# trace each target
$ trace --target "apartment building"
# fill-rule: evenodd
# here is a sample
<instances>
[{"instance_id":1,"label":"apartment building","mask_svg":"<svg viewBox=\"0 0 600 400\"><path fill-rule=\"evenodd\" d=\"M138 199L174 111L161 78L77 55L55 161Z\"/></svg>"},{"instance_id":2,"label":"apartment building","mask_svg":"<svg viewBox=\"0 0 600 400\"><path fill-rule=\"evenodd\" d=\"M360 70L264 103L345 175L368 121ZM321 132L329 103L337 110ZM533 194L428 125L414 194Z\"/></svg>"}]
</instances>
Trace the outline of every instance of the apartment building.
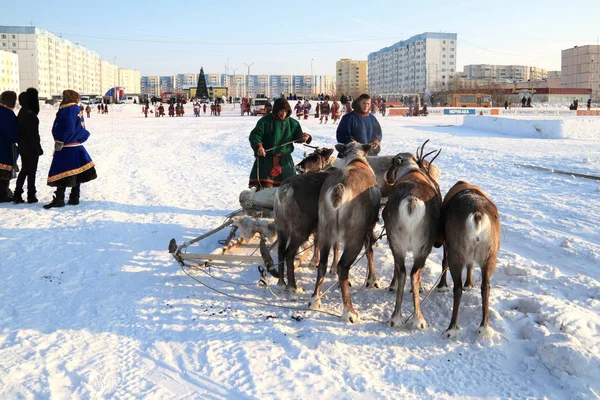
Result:
<instances>
[{"instance_id":1,"label":"apartment building","mask_svg":"<svg viewBox=\"0 0 600 400\"><path fill-rule=\"evenodd\" d=\"M141 88L140 92L149 96L157 96L157 97L161 95L160 84L160 76L142 76L140 84Z\"/></svg>"},{"instance_id":2,"label":"apartment building","mask_svg":"<svg viewBox=\"0 0 600 400\"><path fill-rule=\"evenodd\" d=\"M126 93L137 94L141 93L141 79L140 72L136 70L118 68L119 80L119 86L124 87Z\"/></svg>"},{"instance_id":3,"label":"apartment building","mask_svg":"<svg viewBox=\"0 0 600 400\"><path fill-rule=\"evenodd\" d=\"M441 90L445 88L456 73L457 49L457 33L438 33L426 32L396 43L390 46L369 54L368 59L368 82L370 92L375 95L393 93L404 94L423 93L428 91Z\"/></svg>"},{"instance_id":4,"label":"apartment building","mask_svg":"<svg viewBox=\"0 0 600 400\"><path fill-rule=\"evenodd\" d=\"M119 82L119 76L118 67L110 62L101 60L98 53L85 47L45 30L35 27L11 26L0 26L0 50L8 51L17 55L19 62L19 70L20 92L32 86L37 88L42 98L61 94L64 89L71 89L83 94L103 94L112 87L120 85L125 86Z\"/></svg>"},{"instance_id":5,"label":"apartment building","mask_svg":"<svg viewBox=\"0 0 600 400\"><path fill-rule=\"evenodd\" d=\"M548 71L544 69L532 66L522 65L501 65L479 64L471 64L463 66L463 75L465 79L478 79L503 82L510 81L517 81L517 82L533 80L540 80L548 78Z\"/></svg>"},{"instance_id":6,"label":"apartment building","mask_svg":"<svg viewBox=\"0 0 600 400\"><path fill-rule=\"evenodd\" d=\"M592 90L592 100L596 102L600 101L600 69L599 65L600 59L600 45L588 45L584 46L577 46L561 51L561 71L560 82L561 88L587 88Z\"/></svg>"},{"instance_id":7,"label":"apartment building","mask_svg":"<svg viewBox=\"0 0 600 400\"><path fill-rule=\"evenodd\" d=\"M345 58L336 62L336 91L338 95L344 94L347 96L357 97L363 93L368 93L369 85L368 78L369 68L368 61L358 60L354 60Z\"/></svg>"},{"instance_id":8,"label":"apartment building","mask_svg":"<svg viewBox=\"0 0 600 400\"><path fill-rule=\"evenodd\" d=\"M286 96L293 92L293 75L269 75L269 88L268 97L278 97L282 95Z\"/></svg>"},{"instance_id":9,"label":"apartment building","mask_svg":"<svg viewBox=\"0 0 600 400\"><path fill-rule=\"evenodd\" d=\"M318 75L320 76L315 76L316 82L315 90L315 94L319 95L320 94L325 94L335 98L336 92L335 79L331 76L326 76Z\"/></svg>"},{"instance_id":10,"label":"apartment building","mask_svg":"<svg viewBox=\"0 0 600 400\"><path fill-rule=\"evenodd\" d=\"M13 91L20 94L19 68L18 55L14 53L0 50L0 93L7 91Z\"/></svg>"},{"instance_id":11,"label":"apartment building","mask_svg":"<svg viewBox=\"0 0 600 400\"><path fill-rule=\"evenodd\" d=\"M198 74L194 73L186 73L180 74L175 75L175 88L177 92L187 89L191 87L197 87Z\"/></svg>"}]
</instances>

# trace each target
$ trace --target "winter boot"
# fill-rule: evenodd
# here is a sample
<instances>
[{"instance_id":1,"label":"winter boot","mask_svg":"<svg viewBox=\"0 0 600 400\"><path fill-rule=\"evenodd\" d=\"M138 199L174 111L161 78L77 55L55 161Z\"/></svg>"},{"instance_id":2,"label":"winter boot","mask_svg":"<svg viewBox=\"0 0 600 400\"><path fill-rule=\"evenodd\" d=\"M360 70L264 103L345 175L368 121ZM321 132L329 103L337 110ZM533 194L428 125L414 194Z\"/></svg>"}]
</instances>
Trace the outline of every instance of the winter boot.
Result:
<instances>
[{"instance_id":1,"label":"winter boot","mask_svg":"<svg viewBox=\"0 0 600 400\"><path fill-rule=\"evenodd\" d=\"M13 199L13 203L16 204L21 204L25 202L22 197L22 191L15 190Z\"/></svg>"},{"instance_id":2,"label":"winter boot","mask_svg":"<svg viewBox=\"0 0 600 400\"><path fill-rule=\"evenodd\" d=\"M13 200L13 196L12 192L9 188L9 181L7 180L0 180L0 203L8 202L12 202Z\"/></svg>"},{"instance_id":3,"label":"winter boot","mask_svg":"<svg viewBox=\"0 0 600 400\"><path fill-rule=\"evenodd\" d=\"M37 195L28 195L27 199L27 203L30 204L37 203L39 201L36 196Z\"/></svg>"},{"instance_id":4,"label":"winter boot","mask_svg":"<svg viewBox=\"0 0 600 400\"><path fill-rule=\"evenodd\" d=\"M65 187L57 187L55 194L53 197L53 199L50 203L43 206L44 209L48 209L56 207L64 207L65 205L64 199L65 193Z\"/></svg>"},{"instance_id":5,"label":"winter boot","mask_svg":"<svg viewBox=\"0 0 600 400\"><path fill-rule=\"evenodd\" d=\"M77 205L79 204L80 192L80 184L75 185L77 186L72 187L69 198L68 203L68 205Z\"/></svg>"}]
</instances>

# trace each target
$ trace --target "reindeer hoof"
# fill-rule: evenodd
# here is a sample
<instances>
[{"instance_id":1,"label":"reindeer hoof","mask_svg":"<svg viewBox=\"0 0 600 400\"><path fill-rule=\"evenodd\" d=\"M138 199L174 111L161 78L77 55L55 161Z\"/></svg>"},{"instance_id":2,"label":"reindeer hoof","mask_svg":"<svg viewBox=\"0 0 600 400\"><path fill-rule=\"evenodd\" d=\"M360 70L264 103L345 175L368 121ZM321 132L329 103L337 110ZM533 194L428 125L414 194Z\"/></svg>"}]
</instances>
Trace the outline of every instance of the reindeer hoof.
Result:
<instances>
[{"instance_id":1,"label":"reindeer hoof","mask_svg":"<svg viewBox=\"0 0 600 400\"><path fill-rule=\"evenodd\" d=\"M302 293L305 291L301 288L303 287L298 286L294 287L290 286L286 286L285 291L289 293L293 293L295 294Z\"/></svg>"},{"instance_id":2,"label":"reindeer hoof","mask_svg":"<svg viewBox=\"0 0 600 400\"><path fill-rule=\"evenodd\" d=\"M345 307L343 312L342 319L347 322L354 323L358 323L360 320L358 313L348 311Z\"/></svg>"},{"instance_id":3,"label":"reindeer hoof","mask_svg":"<svg viewBox=\"0 0 600 400\"><path fill-rule=\"evenodd\" d=\"M413 319L413 321L411 325L413 329L421 330L426 329L428 325L427 324L424 318L420 317L422 318L417 319Z\"/></svg>"},{"instance_id":4,"label":"reindeer hoof","mask_svg":"<svg viewBox=\"0 0 600 400\"><path fill-rule=\"evenodd\" d=\"M321 309L321 300L316 298L312 297L309 302L308 307L311 310L317 311Z\"/></svg>"},{"instance_id":5,"label":"reindeer hoof","mask_svg":"<svg viewBox=\"0 0 600 400\"><path fill-rule=\"evenodd\" d=\"M278 291L279 289L282 293L283 292L287 290L287 286L285 282L283 281L278 281L277 285Z\"/></svg>"},{"instance_id":6,"label":"reindeer hoof","mask_svg":"<svg viewBox=\"0 0 600 400\"><path fill-rule=\"evenodd\" d=\"M463 286L463 290L466 291L471 291L475 289L475 286L472 284L468 285Z\"/></svg>"},{"instance_id":7,"label":"reindeer hoof","mask_svg":"<svg viewBox=\"0 0 600 400\"><path fill-rule=\"evenodd\" d=\"M482 326L478 327L477 332L478 335L482 337L490 337L494 335L495 331L489 325L487 326Z\"/></svg>"},{"instance_id":8,"label":"reindeer hoof","mask_svg":"<svg viewBox=\"0 0 600 400\"><path fill-rule=\"evenodd\" d=\"M397 289L397 283L392 283L388 288L389 291L391 292L395 292Z\"/></svg>"},{"instance_id":9,"label":"reindeer hoof","mask_svg":"<svg viewBox=\"0 0 600 400\"><path fill-rule=\"evenodd\" d=\"M379 280L374 280L371 278L369 278L367 282L366 288L380 288L381 286L381 284Z\"/></svg>"},{"instance_id":10,"label":"reindeer hoof","mask_svg":"<svg viewBox=\"0 0 600 400\"><path fill-rule=\"evenodd\" d=\"M389 326L392 328L401 328L403 325L402 321L402 317L403 316L399 315L395 317L392 317L389 323Z\"/></svg>"},{"instance_id":11,"label":"reindeer hoof","mask_svg":"<svg viewBox=\"0 0 600 400\"><path fill-rule=\"evenodd\" d=\"M453 328L445 331L445 337L450 339L454 339L458 338L460 332L459 328Z\"/></svg>"},{"instance_id":12,"label":"reindeer hoof","mask_svg":"<svg viewBox=\"0 0 600 400\"><path fill-rule=\"evenodd\" d=\"M438 286L436 289L436 291L441 293L445 293L450 291L450 288L447 286Z\"/></svg>"}]
</instances>

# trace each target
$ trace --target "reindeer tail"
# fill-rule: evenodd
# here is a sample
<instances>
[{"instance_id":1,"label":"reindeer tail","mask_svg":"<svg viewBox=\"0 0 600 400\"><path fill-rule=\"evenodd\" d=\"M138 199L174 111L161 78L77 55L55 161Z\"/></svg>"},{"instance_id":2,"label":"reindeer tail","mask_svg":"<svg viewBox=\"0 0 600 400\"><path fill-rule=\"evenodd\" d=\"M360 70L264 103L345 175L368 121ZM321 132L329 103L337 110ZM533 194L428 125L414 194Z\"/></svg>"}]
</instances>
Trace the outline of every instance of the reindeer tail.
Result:
<instances>
[{"instance_id":1,"label":"reindeer tail","mask_svg":"<svg viewBox=\"0 0 600 400\"><path fill-rule=\"evenodd\" d=\"M489 229L490 222L487 216L483 212L477 211L467 216L467 226L471 232L476 238L477 241L479 241L480 237L484 230Z\"/></svg>"},{"instance_id":2,"label":"reindeer tail","mask_svg":"<svg viewBox=\"0 0 600 400\"><path fill-rule=\"evenodd\" d=\"M344 193L345 188L344 188L343 184L339 183L333 187L330 192L330 198L331 204L334 209L337 209L340 205L342 201Z\"/></svg>"}]
</instances>

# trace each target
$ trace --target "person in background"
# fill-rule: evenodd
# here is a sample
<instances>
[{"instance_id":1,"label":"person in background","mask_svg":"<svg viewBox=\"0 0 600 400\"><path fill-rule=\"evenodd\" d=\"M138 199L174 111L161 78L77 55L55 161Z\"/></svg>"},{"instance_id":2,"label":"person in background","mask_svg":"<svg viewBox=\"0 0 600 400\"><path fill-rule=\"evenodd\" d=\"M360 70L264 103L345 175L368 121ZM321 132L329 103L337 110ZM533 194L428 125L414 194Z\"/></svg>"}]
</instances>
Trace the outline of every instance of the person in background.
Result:
<instances>
[{"instance_id":1,"label":"person in background","mask_svg":"<svg viewBox=\"0 0 600 400\"><path fill-rule=\"evenodd\" d=\"M320 116L320 124L324 123L323 122L323 119L325 119L325 124L327 124L327 123L331 109L331 108L328 102L330 97L326 96L323 102L321 103L320 108L321 115Z\"/></svg>"},{"instance_id":2,"label":"person in background","mask_svg":"<svg viewBox=\"0 0 600 400\"><path fill-rule=\"evenodd\" d=\"M379 154L380 148L380 143L382 139L382 132L381 127L375 116L370 113L371 107L371 97L367 94L361 94L353 103L354 111L344 115L339 124L336 133L336 138L338 143L347 144L351 142L358 142L362 144L366 144L370 143L372 147L368 155L375 155Z\"/></svg>"},{"instance_id":3,"label":"person in background","mask_svg":"<svg viewBox=\"0 0 600 400\"><path fill-rule=\"evenodd\" d=\"M39 104L38 93L36 89L31 88L19 95L19 101L21 108L18 115L19 131L19 137L18 146L22 164L21 169L17 178L13 202L18 205L25 202L22 196L25 179L27 179L27 203L31 204L39 202L36 196L36 176L39 158L43 153L39 132L39 120L36 113L33 110L35 104Z\"/></svg>"},{"instance_id":4,"label":"person in background","mask_svg":"<svg viewBox=\"0 0 600 400\"><path fill-rule=\"evenodd\" d=\"M108 109L108 104L105 104L104 107L104 114L108 114L109 110Z\"/></svg>"},{"instance_id":5,"label":"person in background","mask_svg":"<svg viewBox=\"0 0 600 400\"><path fill-rule=\"evenodd\" d=\"M340 105L337 100L334 99L331 107L331 111L333 123L335 125L339 119L341 114Z\"/></svg>"},{"instance_id":6,"label":"person in background","mask_svg":"<svg viewBox=\"0 0 600 400\"><path fill-rule=\"evenodd\" d=\"M87 117L88 118L92 117L91 116L91 108L89 104L88 104L85 109Z\"/></svg>"},{"instance_id":7,"label":"person in background","mask_svg":"<svg viewBox=\"0 0 600 400\"><path fill-rule=\"evenodd\" d=\"M295 166L291 154L295 150L292 142L303 143L310 143L312 139L310 135L302 131L299 122L290 118L292 111L287 99L279 98L274 103L272 113L266 115L257 122L256 126L250 133L249 140L256 157L249 178L249 187L260 190L277 186L289 176L295 175Z\"/></svg>"},{"instance_id":8,"label":"person in background","mask_svg":"<svg viewBox=\"0 0 600 400\"><path fill-rule=\"evenodd\" d=\"M303 114L304 113L302 104L300 100L299 99L296 105L295 104L294 110L299 121L302 118Z\"/></svg>"},{"instance_id":9,"label":"person in background","mask_svg":"<svg viewBox=\"0 0 600 400\"><path fill-rule=\"evenodd\" d=\"M16 160L15 157L14 145L18 142L19 136L19 129L17 117L14 112L16 104L17 96L14 91L5 91L0 96L0 203L13 201L13 194L9 188L10 180L14 177Z\"/></svg>"},{"instance_id":10,"label":"person in background","mask_svg":"<svg viewBox=\"0 0 600 400\"><path fill-rule=\"evenodd\" d=\"M592 109L591 108L592 101L590 97L587 101L587 109L588 111Z\"/></svg>"},{"instance_id":11,"label":"person in background","mask_svg":"<svg viewBox=\"0 0 600 400\"><path fill-rule=\"evenodd\" d=\"M303 106L302 105L304 117L305 120L308 119L309 114L312 106L308 100L305 100Z\"/></svg>"},{"instance_id":12,"label":"person in background","mask_svg":"<svg viewBox=\"0 0 600 400\"><path fill-rule=\"evenodd\" d=\"M78 205L80 200L80 185L97 178L95 165L82 143L89 139L90 133L85 127L84 118L77 105L79 98L79 94L72 90L64 90L63 99L52 128L52 134L55 142L54 153L48 176L47 184L52 187L56 187L56 191L52 201L42 207L46 209L65 206L65 193L67 187L71 187L68 205Z\"/></svg>"}]
</instances>

